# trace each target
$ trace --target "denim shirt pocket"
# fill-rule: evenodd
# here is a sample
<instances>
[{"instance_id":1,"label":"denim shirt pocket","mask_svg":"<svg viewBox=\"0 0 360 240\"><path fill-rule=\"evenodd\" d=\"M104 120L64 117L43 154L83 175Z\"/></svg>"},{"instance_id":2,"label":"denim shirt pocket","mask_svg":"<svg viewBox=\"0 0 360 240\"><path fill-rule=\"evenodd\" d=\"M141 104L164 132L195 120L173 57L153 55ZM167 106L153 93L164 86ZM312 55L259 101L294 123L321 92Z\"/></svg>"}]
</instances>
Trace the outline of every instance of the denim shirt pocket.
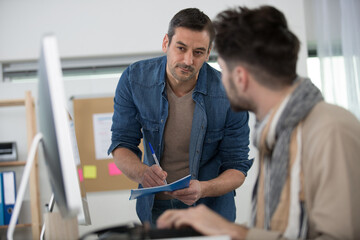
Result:
<instances>
[{"instance_id":1,"label":"denim shirt pocket","mask_svg":"<svg viewBox=\"0 0 360 240\"><path fill-rule=\"evenodd\" d=\"M201 159L201 162L205 162L213 158L218 152L218 148L221 140L223 139L224 135L224 131L223 129L221 130L208 130L206 133L205 137L204 142Z\"/></svg>"},{"instance_id":2,"label":"denim shirt pocket","mask_svg":"<svg viewBox=\"0 0 360 240\"><path fill-rule=\"evenodd\" d=\"M150 142L155 148L155 144L158 144L159 142L159 136L160 128L160 124L154 121L155 120L151 120L141 117L138 113L136 116L136 120L140 122L143 134L143 138L148 142Z\"/></svg>"}]
</instances>

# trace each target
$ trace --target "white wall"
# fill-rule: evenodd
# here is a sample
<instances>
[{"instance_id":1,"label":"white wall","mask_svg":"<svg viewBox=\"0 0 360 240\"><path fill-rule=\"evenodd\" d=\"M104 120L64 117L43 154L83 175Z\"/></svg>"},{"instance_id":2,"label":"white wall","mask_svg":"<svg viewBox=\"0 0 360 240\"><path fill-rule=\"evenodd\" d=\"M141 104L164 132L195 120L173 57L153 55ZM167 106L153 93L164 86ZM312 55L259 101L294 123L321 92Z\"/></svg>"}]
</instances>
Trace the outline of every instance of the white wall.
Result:
<instances>
[{"instance_id":1,"label":"white wall","mask_svg":"<svg viewBox=\"0 0 360 240\"><path fill-rule=\"evenodd\" d=\"M291 28L300 36L301 40L305 40L304 34L303 0L298 0L289 2L285 0L275 0L271 1L261 0L224 0L220 1L212 0L199 0L195 1L185 0L176 3L163 0L110 0L104 1L96 0L58 1L54 0L50 1L35 0L21 1L1 0L0 5L0 62L35 59L37 58L40 39L45 33L54 32L58 38L61 56L65 58L78 57L112 55L131 53L158 52L161 47L162 40L170 19L179 9L187 7L198 7L208 14L211 19L221 10L240 4L247 4L247 6L255 6L261 4L272 4L284 11L288 18Z\"/></svg>"},{"instance_id":2,"label":"white wall","mask_svg":"<svg viewBox=\"0 0 360 240\"><path fill-rule=\"evenodd\" d=\"M57 35L61 58L65 58L141 54L160 52L162 39L167 30L168 23L172 16L182 8L191 7L198 7L212 18L221 10L238 5L246 5L250 7L266 4L274 5L284 12L291 28L299 38L302 43L298 67L298 72L302 75L306 75L306 42L303 0L290 1L284 0L263 1L257 0L221 0L186 0L179 2L163 0L113 0L43 1L37 0L19 1L1 0L0 5L0 63L38 59L40 40L46 32L51 32ZM113 192L89 193L88 198L93 225L88 227L80 226L80 233L106 226L134 221L138 221L135 212L135 201L128 201L129 191L117 191ZM26 159L27 152L26 133L24 116L22 107L15 108L0 108L0 142L12 140L18 142L20 159ZM67 97L85 94L113 94L117 83L117 78L106 79L65 81L65 88ZM256 170L256 166L250 170L248 178L242 187L237 190L237 222L246 222L250 213L250 194ZM31 90L34 96L37 96L36 83L0 83L0 99L23 98L25 90ZM39 163L41 201L44 205L50 197L50 189L47 178L44 160L40 158ZM27 196L22 217L25 221L30 218L26 213L29 209ZM251 157L256 156L256 150L251 146ZM20 184L21 168L17 175L17 183ZM252 115L251 125L255 122Z\"/></svg>"}]
</instances>

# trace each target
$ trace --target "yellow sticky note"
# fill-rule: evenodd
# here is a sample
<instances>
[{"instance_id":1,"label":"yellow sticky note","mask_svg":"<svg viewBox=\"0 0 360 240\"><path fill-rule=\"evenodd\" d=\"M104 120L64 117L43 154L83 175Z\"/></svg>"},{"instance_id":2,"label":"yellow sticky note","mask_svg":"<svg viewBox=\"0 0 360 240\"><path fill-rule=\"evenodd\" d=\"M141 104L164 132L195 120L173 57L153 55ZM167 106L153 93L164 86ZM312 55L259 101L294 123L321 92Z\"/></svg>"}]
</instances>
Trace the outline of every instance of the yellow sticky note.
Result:
<instances>
[{"instance_id":1,"label":"yellow sticky note","mask_svg":"<svg viewBox=\"0 0 360 240\"><path fill-rule=\"evenodd\" d=\"M84 165L83 168L83 175L85 179L93 179L97 178L97 169L95 165Z\"/></svg>"}]
</instances>

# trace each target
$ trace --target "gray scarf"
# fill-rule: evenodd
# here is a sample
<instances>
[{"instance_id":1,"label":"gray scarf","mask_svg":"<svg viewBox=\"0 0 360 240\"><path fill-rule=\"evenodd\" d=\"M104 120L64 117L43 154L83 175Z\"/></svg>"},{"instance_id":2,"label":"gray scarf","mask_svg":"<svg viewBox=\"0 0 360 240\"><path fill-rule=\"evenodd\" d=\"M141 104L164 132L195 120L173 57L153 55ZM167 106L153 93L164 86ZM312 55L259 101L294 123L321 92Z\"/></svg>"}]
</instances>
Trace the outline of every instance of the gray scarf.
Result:
<instances>
[{"instance_id":1,"label":"gray scarf","mask_svg":"<svg viewBox=\"0 0 360 240\"><path fill-rule=\"evenodd\" d=\"M289 147L291 135L296 126L303 120L317 103L323 100L322 94L317 87L313 85L311 81L307 78L303 79L299 78L296 82L300 81L299 84L289 97L288 101L283 109L275 128L275 135L274 144L269 146L270 153L264 157L266 170L265 177L265 229L271 229L270 222L278 204L282 190L286 180L289 164ZM256 209L257 181L253 193L253 201L252 224L255 225L256 218ZM254 139L255 146L260 150L259 145L259 138L263 129L258 125L254 127L256 133Z\"/></svg>"}]
</instances>

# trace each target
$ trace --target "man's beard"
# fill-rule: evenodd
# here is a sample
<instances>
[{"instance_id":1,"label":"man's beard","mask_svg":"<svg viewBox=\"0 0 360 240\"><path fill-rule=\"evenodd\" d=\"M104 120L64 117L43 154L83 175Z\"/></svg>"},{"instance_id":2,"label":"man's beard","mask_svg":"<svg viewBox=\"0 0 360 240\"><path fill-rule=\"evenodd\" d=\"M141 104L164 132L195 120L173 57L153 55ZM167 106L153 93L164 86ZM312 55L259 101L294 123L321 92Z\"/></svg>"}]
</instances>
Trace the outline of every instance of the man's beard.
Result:
<instances>
[{"instance_id":1,"label":"man's beard","mask_svg":"<svg viewBox=\"0 0 360 240\"><path fill-rule=\"evenodd\" d=\"M253 109L251 106L251 104L247 101L239 97L238 98L236 102L230 99L229 98L231 109L236 112L245 111L249 111Z\"/></svg>"},{"instance_id":2,"label":"man's beard","mask_svg":"<svg viewBox=\"0 0 360 240\"><path fill-rule=\"evenodd\" d=\"M243 97L238 95L237 91L236 93L236 88L232 78L229 78L228 81L230 82L230 86L228 92L227 90L227 95L230 103L231 109L236 112L245 111L254 111L255 108L251 102Z\"/></svg>"},{"instance_id":3,"label":"man's beard","mask_svg":"<svg viewBox=\"0 0 360 240\"><path fill-rule=\"evenodd\" d=\"M170 68L170 71L174 78L178 80L184 82L190 80L196 75L195 73L195 69L193 67L183 64L176 64L174 68ZM189 75L186 76L182 75L178 75L176 71L176 68L179 68L179 70L182 71L180 68L183 68L189 70Z\"/></svg>"}]
</instances>

